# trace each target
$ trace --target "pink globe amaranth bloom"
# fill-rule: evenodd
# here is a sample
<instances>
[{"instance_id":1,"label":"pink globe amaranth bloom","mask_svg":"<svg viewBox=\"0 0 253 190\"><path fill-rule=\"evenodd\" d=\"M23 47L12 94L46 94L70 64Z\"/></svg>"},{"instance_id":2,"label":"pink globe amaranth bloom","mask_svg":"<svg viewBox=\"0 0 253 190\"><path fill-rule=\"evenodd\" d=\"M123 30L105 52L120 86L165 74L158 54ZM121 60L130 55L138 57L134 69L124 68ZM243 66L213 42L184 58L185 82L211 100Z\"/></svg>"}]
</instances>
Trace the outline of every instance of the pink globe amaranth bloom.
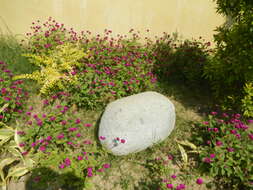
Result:
<instances>
[{"instance_id":1,"label":"pink globe amaranth bloom","mask_svg":"<svg viewBox=\"0 0 253 190\"><path fill-rule=\"evenodd\" d=\"M175 175L171 175L171 178L175 179L177 176Z\"/></svg>"},{"instance_id":2,"label":"pink globe amaranth bloom","mask_svg":"<svg viewBox=\"0 0 253 190\"><path fill-rule=\"evenodd\" d=\"M51 141L52 139L51 135L50 137L49 135L46 139L47 141Z\"/></svg>"},{"instance_id":3,"label":"pink globe amaranth bloom","mask_svg":"<svg viewBox=\"0 0 253 190\"><path fill-rule=\"evenodd\" d=\"M233 134L237 134L237 130L230 130L230 133Z\"/></svg>"},{"instance_id":4,"label":"pink globe amaranth bloom","mask_svg":"<svg viewBox=\"0 0 253 190\"><path fill-rule=\"evenodd\" d=\"M211 143L211 141L209 140L206 142L209 146Z\"/></svg>"},{"instance_id":5,"label":"pink globe amaranth bloom","mask_svg":"<svg viewBox=\"0 0 253 190\"><path fill-rule=\"evenodd\" d=\"M104 170L104 168L101 168L96 171L100 172L103 172Z\"/></svg>"},{"instance_id":6,"label":"pink globe amaranth bloom","mask_svg":"<svg viewBox=\"0 0 253 190\"><path fill-rule=\"evenodd\" d=\"M210 154L210 158L215 158L216 155L214 154Z\"/></svg>"},{"instance_id":7,"label":"pink globe amaranth bloom","mask_svg":"<svg viewBox=\"0 0 253 190\"><path fill-rule=\"evenodd\" d=\"M196 180L196 183L200 185L203 184L203 179L199 178Z\"/></svg>"},{"instance_id":8,"label":"pink globe amaranth bloom","mask_svg":"<svg viewBox=\"0 0 253 190\"><path fill-rule=\"evenodd\" d=\"M46 116L46 114L42 114L42 117L45 118Z\"/></svg>"},{"instance_id":9,"label":"pink globe amaranth bloom","mask_svg":"<svg viewBox=\"0 0 253 190\"><path fill-rule=\"evenodd\" d=\"M31 147L35 147L36 145L36 143L34 141L31 145Z\"/></svg>"},{"instance_id":10,"label":"pink globe amaranth bloom","mask_svg":"<svg viewBox=\"0 0 253 190\"><path fill-rule=\"evenodd\" d=\"M253 123L253 120L247 120L247 122L250 123L248 124Z\"/></svg>"},{"instance_id":11,"label":"pink globe amaranth bloom","mask_svg":"<svg viewBox=\"0 0 253 190\"><path fill-rule=\"evenodd\" d=\"M73 132L79 129L77 128L69 128L68 130L71 132Z\"/></svg>"},{"instance_id":12,"label":"pink globe amaranth bloom","mask_svg":"<svg viewBox=\"0 0 253 190\"><path fill-rule=\"evenodd\" d=\"M217 141L216 144L218 146L222 146L224 144L220 141Z\"/></svg>"},{"instance_id":13,"label":"pink globe amaranth bloom","mask_svg":"<svg viewBox=\"0 0 253 190\"><path fill-rule=\"evenodd\" d=\"M180 190L185 189L186 186L183 184L179 184L176 188L176 190Z\"/></svg>"},{"instance_id":14,"label":"pink globe amaranth bloom","mask_svg":"<svg viewBox=\"0 0 253 190\"><path fill-rule=\"evenodd\" d=\"M31 114L31 112L26 112L26 114L30 116Z\"/></svg>"},{"instance_id":15,"label":"pink globe amaranth bloom","mask_svg":"<svg viewBox=\"0 0 253 190\"><path fill-rule=\"evenodd\" d=\"M65 168L65 164L63 163L59 165L60 170L61 169Z\"/></svg>"},{"instance_id":16,"label":"pink globe amaranth bloom","mask_svg":"<svg viewBox=\"0 0 253 190\"><path fill-rule=\"evenodd\" d=\"M173 155L170 154L167 156L168 160L173 160Z\"/></svg>"},{"instance_id":17,"label":"pink globe amaranth bloom","mask_svg":"<svg viewBox=\"0 0 253 190\"><path fill-rule=\"evenodd\" d=\"M70 166L71 164L71 162L69 158L66 158L64 163L65 163L66 166Z\"/></svg>"},{"instance_id":18,"label":"pink globe amaranth bloom","mask_svg":"<svg viewBox=\"0 0 253 190\"><path fill-rule=\"evenodd\" d=\"M3 119L5 117L2 115L0 115L0 119Z\"/></svg>"},{"instance_id":19,"label":"pink globe amaranth bloom","mask_svg":"<svg viewBox=\"0 0 253 190\"><path fill-rule=\"evenodd\" d=\"M208 125L210 123L208 121L204 121L203 123L204 125Z\"/></svg>"},{"instance_id":20,"label":"pink globe amaranth bloom","mask_svg":"<svg viewBox=\"0 0 253 190\"><path fill-rule=\"evenodd\" d=\"M78 133L77 132L76 137L81 137L81 135L82 134Z\"/></svg>"},{"instance_id":21,"label":"pink globe amaranth bloom","mask_svg":"<svg viewBox=\"0 0 253 190\"><path fill-rule=\"evenodd\" d=\"M217 112L211 112L211 115L215 115L213 116L217 115Z\"/></svg>"},{"instance_id":22,"label":"pink globe amaranth bloom","mask_svg":"<svg viewBox=\"0 0 253 190\"><path fill-rule=\"evenodd\" d=\"M75 123L78 124L82 121L80 119L76 119Z\"/></svg>"},{"instance_id":23,"label":"pink globe amaranth bloom","mask_svg":"<svg viewBox=\"0 0 253 190\"><path fill-rule=\"evenodd\" d=\"M92 177L93 176L92 172L92 168L90 167L87 168L88 176L88 177Z\"/></svg>"},{"instance_id":24,"label":"pink globe amaranth bloom","mask_svg":"<svg viewBox=\"0 0 253 190\"><path fill-rule=\"evenodd\" d=\"M103 164L103 168L110 168L110 164L106 163L107 164Z\"/></svg>"},{"instance_id":25,"label":"pink globe amaranth bloom","mask_svg":"<svg viewBox=\"0 0 253 190\"><path fill-rule=\"evenodd\" d=\"M127 141L124 139L119 140L122 142L120 143L124 143L123 144Z\"/></svg>"},{"instance_id":26,"label":"pink globe amaranth bloom","mask_svg":"<svg viewBox=\"0 0 253 190\"><path fill-rule=\"evenodd\" d=\"M19 143L19 147L24 147L25 145L25 143Z\"/></svg>"},{"instance_id":27,"label":"pink globe amaranth bloom","mask_svg":"<svg viewBox=\"0 0 253 190\"><path fill-rule=\"evenodd\" d=\"M230 152L234 152L234 148L230 148L232 147L226 149L228 150L226 151Z\"/></svg>"},{"instance_id":28,"label":"pink globe amaranth bloom","mask_svg":"<svg viewBox=\"0 0 253 190\"><path fill-rule=\"evenodd\" d=\"M62 125L66 125L67 121L64 120L62 121L61 122Z\"/></svg>"},{"instance_id":29,"label":"pink globe amaranth bloom","mask_svg":"<svg viewBox=\"0 0 253 190\"><path fill-rule=\"evenodd\" d=\"M215 132L219 132L219 129L217 128L213 128L214 133Z\"/></svg>"},{"instance_id":30,"label":"pink globe amaranth bloom","mask_svg":"<svg viewBox=\"0 0 253 190\"><path fill-rule=\"evenodd\" d=\"M78 161L83 160L83 156L78 156L77 159L80 160Z\"/></svg>"},{"instance_id":31,"label":"pink globe amaranth bloom","mask_svg":"<svg viewBox=\"0 0 253 190\"><path fill-rule=\"evenodd\" d=\"M239 134L235 134L235 135L239 140L241 137L241 135Z\"/></svg>"},{"instance_id":32,"label":"pink globe amaranth bloom","mask_svg":"<svg viewBox=\"0 0 253 190\"><path fill-rule=\"evenodd\" d=\"M23 152L21 153L23 156L28 154L28 151Z\"/></svg>"},{"instance_id":33,"label":"pink globe amaranth bloom","mask_svg":"<svg viewBox=\"0 0 253 190\"><path fill-rule=\"evenodd\" d=\"M173 189L173 184L168 184L165 186L169 189Z\"/></svg>"},{"instance_id":34,"label":"pink globe amaranth bloom","mask_svg":"<svg viewBox=\"0 0 253 190\"><path fill-rule=\"evenodd\" d=\"M57 137L57 139L61 139L64 138L64 134L59 134Z\"/></svg>"},{"instance_id":35,"label":"pink globe amaranth bloom","mask_svg":"<svg viewBox=\"0 0 253 190\"><path fill-rule=\"evenodd\" d=\"M206 156L203 160L203 162L207 163L211 163L211 159L207 157Z\"/></svg>"},{"instance_id":36,"label":"pink globe amaranth bloom","mask_svg":"<svg viewBox=\"0 0 253 190\"><path fill-rule=\"evenodd\" d=\"M248 134L248 136L252 141L253 139L253 134Z\"/></svg>"},{"instance_id":37,"label":"pink globe amaranth bloom","mask_svg":"<svg viewBox=\"0 0 253 190\"><path fill-rule=\"evenodd\" d=\"M91 124L89 123L84 124L85 127L91 127Z\"/></svg>"},{"instance_id":38,"label":"pink globe amaranth bloom","mask_svg":"<svg viewBox=\"0 0 253 190\"><path fill-rule=\"evenodd\" d=\"M56 118L57 117L50 117L50 121L54 121Z\"/></svg>"},{"instance_id":39,"label":"pink globe amaranth bloom","mask_svg":"<svg viewBox=\"0 0 253 190\"><path fill-rule=\"evenodd\" d=\"M46 149L46 147L44 146L40 146L39 149L40 151L44 152Z\"/></svg>"},{"instance_id":40,"label":"pink globe amaranth bloom","mask_svg":"<svg viewBox=\"0 0 253 190\"><path fill-rule=\"evenodd\" d=\"M107 138L103 136L98 137L102 140L105 140Z\"/></svg>"}]
</instances>

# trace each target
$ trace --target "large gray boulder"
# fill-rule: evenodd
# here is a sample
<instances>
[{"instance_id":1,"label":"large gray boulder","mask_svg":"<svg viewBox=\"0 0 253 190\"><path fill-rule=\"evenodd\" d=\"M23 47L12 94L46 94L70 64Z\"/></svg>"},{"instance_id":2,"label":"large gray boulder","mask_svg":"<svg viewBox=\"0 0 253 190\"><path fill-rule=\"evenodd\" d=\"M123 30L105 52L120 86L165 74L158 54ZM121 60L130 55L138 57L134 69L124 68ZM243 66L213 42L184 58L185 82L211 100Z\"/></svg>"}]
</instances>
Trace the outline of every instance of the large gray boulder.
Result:
<instances>
[{"instance_id":1,"label":"large gray boulder","mask_svg":"<svg viewBox=\"0 0 253 190\"><path fill-rule=\"evenodd\" d=\"M101 118L98 135L102 145L114 155L126 155L130 153L135 153L146 149L154 144L162 141L167 138L174 128L175 122L175 109L173 103L166 97L154 91L148 91L146 92L137 94L122 98L108 104Z\"/></svg>"}]
</instances>

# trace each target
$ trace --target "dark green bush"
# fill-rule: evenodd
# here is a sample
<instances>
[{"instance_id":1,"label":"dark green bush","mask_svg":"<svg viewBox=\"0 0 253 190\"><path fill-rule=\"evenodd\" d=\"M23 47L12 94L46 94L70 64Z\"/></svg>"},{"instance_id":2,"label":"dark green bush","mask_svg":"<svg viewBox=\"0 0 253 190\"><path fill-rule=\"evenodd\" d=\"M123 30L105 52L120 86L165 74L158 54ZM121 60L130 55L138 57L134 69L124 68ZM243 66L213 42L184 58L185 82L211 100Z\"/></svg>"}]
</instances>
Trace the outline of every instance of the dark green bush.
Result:
<instances>
[{"instance_id":1,"label":"dark green bush","mask_svg":"<svg viewBox=\"0 0 253 190\"><path fill-rule=\"evenodd\" d=\"M245 85L251 83L253 80L253 19L253 1L247 0L215 0L218 6L216 11L226 16L231 21L217 28L217 32L214 36L215 41L217 46L215 50L215 54L214 59L210 61L205 68L204 74L210 81L216 98L223 102L229 102L230 105L224 105L227 109L232 107L241 109L241 102L247 92L244 92ZM253 116L253 113L252 113L247 116Z\"/></svg>"},{"instance_id":2,"label":"dark green bush","mask_svg":"<svg viewBox=\"0 0 253 190\"><path fill-rule=\"evenodd\" d=\"M204 43L196 40L192 40L178 41L176 34L172 37L166 34L165 34L161 40L157 41L154 46L154 50L156 54L156 64L154 70L158 73L161 78L166 78L168 79L172 77L178 80L182 81L187 84L199 84L204 81L203 76L202 78L204 65L206 63L208 56L209 51L208 46L210 46L210 42Z\"/></svg>"}]
</instances>

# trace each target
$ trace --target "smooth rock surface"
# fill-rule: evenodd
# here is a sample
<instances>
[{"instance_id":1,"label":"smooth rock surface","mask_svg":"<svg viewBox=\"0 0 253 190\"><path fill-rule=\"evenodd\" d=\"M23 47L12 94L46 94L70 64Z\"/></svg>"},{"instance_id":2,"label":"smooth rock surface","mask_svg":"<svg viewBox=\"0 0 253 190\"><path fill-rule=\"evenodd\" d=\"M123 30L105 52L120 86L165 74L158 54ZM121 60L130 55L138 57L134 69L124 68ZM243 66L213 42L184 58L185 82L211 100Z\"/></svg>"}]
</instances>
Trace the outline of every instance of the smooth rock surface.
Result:
<instances>
[{"instance_id":1,"label":"smooth rock surface","mask_svg":"<svg viewBox=\"0 0 253 190\"><path fill-rule=\"evenodd\" d=\"M172 102L166 97L156 92L152 91L149 91L141 93L122 98L108 104L100 120L98 135L100 139L101 144L110 152L115 155L126 155L131 153L135 153L146 149L154 144L162 141L167 138L174 128L175 124L175 108ZM125 139L125 143L121 143L121 139ZM101 140L101 136L106 138ZM118 136L119 140L115 140Z\"/></svg>"}]
</instances>

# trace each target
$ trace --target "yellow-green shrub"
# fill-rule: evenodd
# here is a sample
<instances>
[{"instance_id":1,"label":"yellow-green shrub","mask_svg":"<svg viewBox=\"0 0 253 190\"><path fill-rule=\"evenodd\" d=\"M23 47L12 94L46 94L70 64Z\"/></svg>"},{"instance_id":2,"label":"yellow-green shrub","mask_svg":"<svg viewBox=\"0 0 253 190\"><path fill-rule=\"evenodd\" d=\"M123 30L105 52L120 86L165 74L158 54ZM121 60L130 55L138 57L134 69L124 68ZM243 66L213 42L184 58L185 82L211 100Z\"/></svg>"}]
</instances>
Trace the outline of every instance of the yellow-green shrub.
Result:
<instances>
[{"instance_id":1,"label":"yellow-green shrub","mask_svg":"<svg viewBox=\"0 0 253 190\"><path fill-rule=\"evenodd\" d=\"M40 90L40 94L47 95L50 91L50 89L55 88L63 89L64 87L62 81L63 80L70 82L71 84L75 84L77 81L77 77L71 74L72 69L73 71L73 66L81 66L79 60L88 56L88 54L83 52L85 51L77 45L69 43L58 46L47 55L43 54L42 55L26 54L22 55L30 58L29 60L34 64L42 68L40 71L36 71L31 74L26 74L14 76L14 80L23 78L35 80L41 85L43 85ZM69 76L64 75L68 71Z\"/></svg>"},{"instance_id":2,"label":"yellow-green shrub","mask_svg":"<svg viewBox=\"0 0 253 190\"><path fill-rule=\"evenodd\" d=\"M242 106L244 113L245 116L249 117L253 117L253 83L246 83L244 89L244 91L246 94L242 100Z\"/></svg>"}]
</instances>

